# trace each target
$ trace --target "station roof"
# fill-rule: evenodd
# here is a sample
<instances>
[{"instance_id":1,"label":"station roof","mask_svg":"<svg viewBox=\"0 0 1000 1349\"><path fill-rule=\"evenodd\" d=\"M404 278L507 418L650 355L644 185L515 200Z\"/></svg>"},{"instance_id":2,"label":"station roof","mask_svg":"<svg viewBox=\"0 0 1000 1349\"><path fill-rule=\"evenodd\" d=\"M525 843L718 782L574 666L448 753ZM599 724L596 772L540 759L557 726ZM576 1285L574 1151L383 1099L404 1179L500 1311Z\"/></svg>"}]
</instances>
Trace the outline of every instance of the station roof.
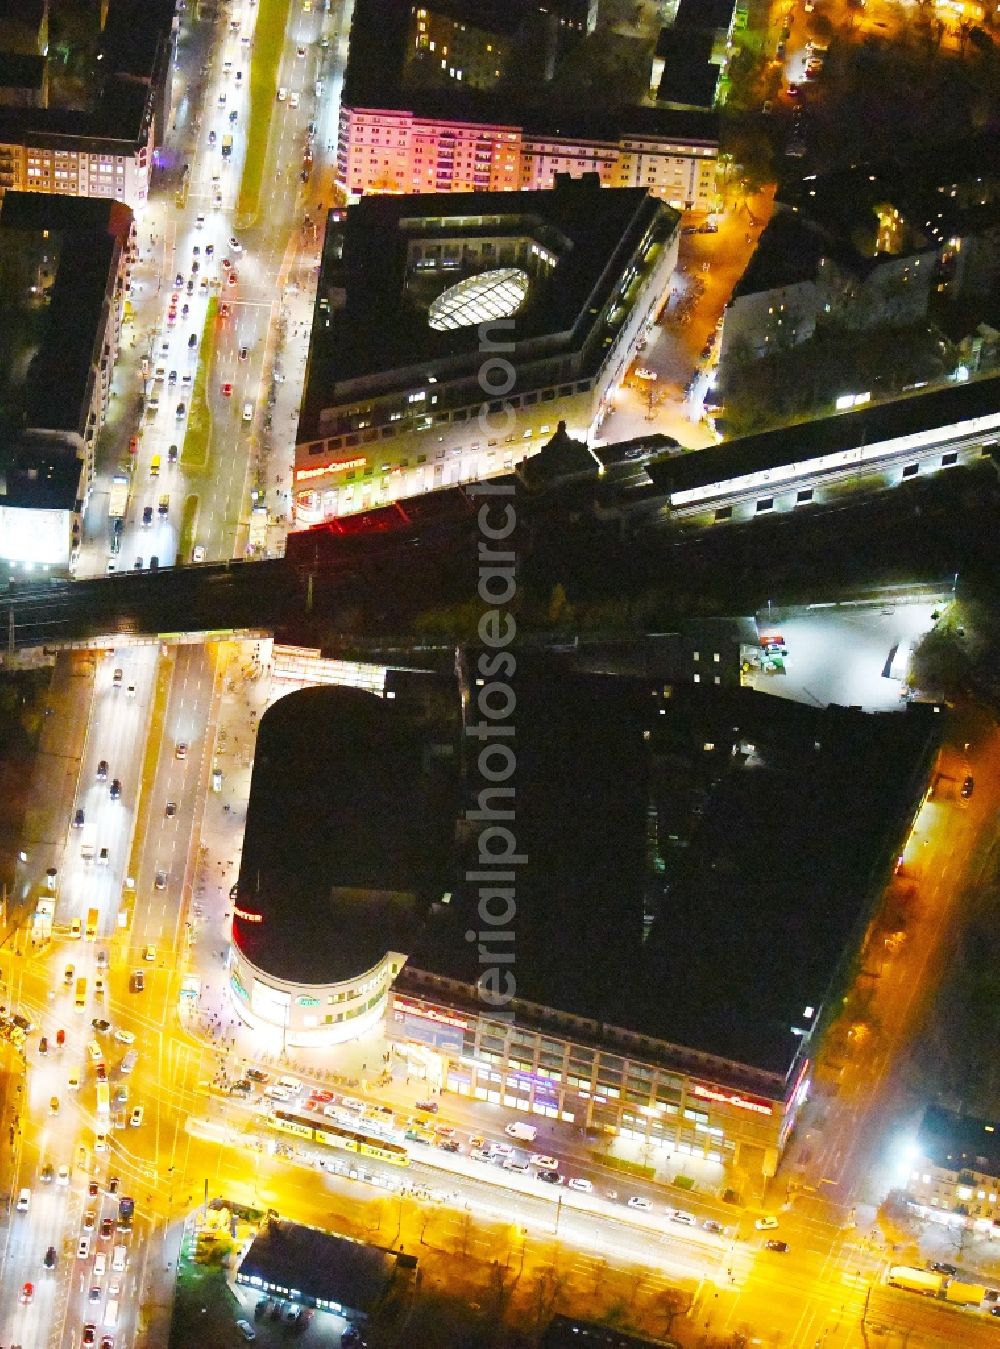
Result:
<instances>
[{"instance_id":1,"label":"station roof","mask_svg":"<svg viewBox=\"0 0 1000 1349\"><path fill-rule=\"evenodd\" d=\"M270 1219L254 1238L238 1269L237 1280L294 1290L297 1296L306 1300L331 1302L349 1310L370 1315L384 1298L392 1282L397 1265L396 1252L304 1225Z\"/></svg>"}]
</instances>

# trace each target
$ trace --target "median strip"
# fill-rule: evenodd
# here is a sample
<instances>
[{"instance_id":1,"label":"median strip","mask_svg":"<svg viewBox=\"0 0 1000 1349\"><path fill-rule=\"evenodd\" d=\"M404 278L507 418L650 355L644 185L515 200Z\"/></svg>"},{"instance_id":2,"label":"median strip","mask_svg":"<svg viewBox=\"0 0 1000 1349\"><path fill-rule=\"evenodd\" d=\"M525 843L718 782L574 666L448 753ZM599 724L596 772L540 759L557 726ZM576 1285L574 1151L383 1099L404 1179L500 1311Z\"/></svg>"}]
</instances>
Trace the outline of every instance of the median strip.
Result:
<instances>
[{"instance_id":1,"label":"median strip","mask_svg":"<svg viewBox=\"0 0 1000 1349\"><path fill-rule=\"evenodd\" d=\"M191 396L188 418L181 455L181 464L185 471L191 473L204 473L208 469L212 422L207 396L207 382L215 362L215 347L219 301L217 296L212 296L208 302L201 342L199 363Z\"/></svg>"},{"instance_id":2,"label":"median strip","mask_svg":"<svg viewBox=\"0 0 1000 1349\"><path fill-rule=\"evenodd\" d=\"M260 0L254 34L254 44L250 75L250 110L246 136L246 146L240 192L236 207L237 227L242 229L254 224L260 208L260 193L270 134L277 84L277 77L290 10L290 0Z\"/></svg>"}]
</instances>

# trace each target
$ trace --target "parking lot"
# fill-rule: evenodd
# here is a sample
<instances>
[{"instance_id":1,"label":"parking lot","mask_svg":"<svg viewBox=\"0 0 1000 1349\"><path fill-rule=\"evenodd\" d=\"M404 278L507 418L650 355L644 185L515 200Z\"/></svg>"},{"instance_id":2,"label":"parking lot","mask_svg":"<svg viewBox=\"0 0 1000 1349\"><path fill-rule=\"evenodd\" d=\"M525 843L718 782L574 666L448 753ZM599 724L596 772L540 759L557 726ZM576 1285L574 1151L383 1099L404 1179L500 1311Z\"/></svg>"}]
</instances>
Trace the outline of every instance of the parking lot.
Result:
<instances>
[{"instance_id":1,"label":"parking lot","mask_svg":"<svg viewBox=\"0 0 1000 1349\"><path fill-rule=\"evenodd\" d=\"M786 653L783 672L753 671L749 681L755 689L820 707L834 703L874 711L899 710L904 704L910 651L919 638L932 627L932 614L943 608L951 596L922 592L920 596L779 610L764 608L757 616L761 634L783 637Z\"/></svg>"}]
</instances>

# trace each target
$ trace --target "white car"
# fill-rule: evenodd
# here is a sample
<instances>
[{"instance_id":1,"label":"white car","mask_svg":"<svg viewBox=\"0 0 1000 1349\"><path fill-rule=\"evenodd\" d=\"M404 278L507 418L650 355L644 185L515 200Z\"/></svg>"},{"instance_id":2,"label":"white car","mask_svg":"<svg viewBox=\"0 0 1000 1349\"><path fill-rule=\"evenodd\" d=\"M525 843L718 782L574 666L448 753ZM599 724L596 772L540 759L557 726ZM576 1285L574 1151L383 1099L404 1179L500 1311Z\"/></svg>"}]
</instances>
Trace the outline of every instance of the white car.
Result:
<instances>
[{"instance_id":1,"label":"white car","mask_svg":"<svg viewBox=\"0 0 1000 1349\"><path fill-rule=\"evenodd\" d=\"M588 1180L581 1178L572 1178L567 1181L567 1188L569 1189L588 1194L593 1192L593 1184Z\"/></svg>"},{"instance_id":2,"label":"white car","mask_svg":"<svg viewBox=\"0 0 1000 1349\"><path fill-rule=\"evenodd\" d=\"M205 549L203 545L198 544L193 547L192 560L195 564L203 562L205 558Z\"/></svg>"},{"instance_id":3,"label":"white car","mask_svg":"<svg viewBox=\"0 0 1000 1349\"><path fill-rule=\"evenodd\" d=\"M558 1160L552 1157L542 1154L535 1153L530 1156L530 1164L545 1170L557 1170L559 1166Z\"/></svg>"},{"instance_id":4,"label":"white car","mask_svg":"<svg viewBox=\"0 0 1000 1349\"><path fill-rule=\"evenodd\" d=\"M94 1152L106 1152L108 1149L107 1135L102 1132L95 1133Z\"/></svg>"},{"instance_id":5,"label":"white car","mask_svg":"<svg viewBox=\"0 0 1000 1349\"><path fill-rule=\"evenodd\" d=\"M140 1105L134 1107L131 1114L129 1123L131 1127L141 1127L144 1115L144 1107Z\"/></svg>"},{"instance_id":6,"label":"white car","mask_svg":"<svg viewBox=\"0 0 1000 1349\"><path fill-rule=\"evenodd\" d=\"M755 1225L756 1230L761 1231L765 1231L777 1229L779 1225L777 1217L771 1216L766 1216L756 1220Z\"/></svg>"},{"instance_id":7,"label":"white car","mask_svg":"<svg viewBox=\"0 0 1000 1349\"><path fill-rule=\"evenodd\" d=\"M70 1170L67 1164L63 1164L58 1169L56 1177L56 1185L68 1186L70 1178Z\"/></svg>"},{"instance_id":8,"label":"white car","mask_svg":"<svg viewBox=\"0 0 1000 1349\"><path fill-rule=\"evenodd\" d=\"M254 412L253 403L249 401L244 403L242 414L242 420L245 422L251 422L253 418Z\"/></svg>"},{"instance_id":9,"label":"white car","mask_svg":"<svg viewBox=\"0 0 1000 1349\"><path fill-rule=\"evenodd\" d=\"M280 86L277 91L277 101L281 102L285 102L287 97L287 88Z\"/></svg>"},{"instance_id":10,"label":"white car","mask_svg":"<svg viewBox=\"0 0 1000 1349\"><path fill-rule=\"evenodd\" d=\"M652 1203L649 1199L639 1196L631 1196L627 1202L627 1206L632 1209L643 1211L651 1211L653 1207Z\"/></svg>"},{"instance_id":11,"label":"white car","mask_svg":"<svg viewBox=\"0 0 1000 1349\"><path fill-rule=\"evenodd\" d=\"M511 1157L515 1151L510 1145L503 1143L492 1143L488 1145L488 1150L493 1157Z\"/></svg>"},{"instance_id":12,"label":"white car","mask_svg":"<svg viewBox=\"0 0 1000 1349\"><path fill-rule=\"evenodd\" d=\"M120 1043L127 1045L133 1044L136 1038L134 1033L128 1030L121 1028L116 1028L113 1033L113 1038Z\"/></svg>"},{"instance_id":13,"label":"white car","mask_svg":"<svg viewBox=\"0 0 1000 1349\"><path fill-rule=\"evenodd\" d=\"M669 1220L676 1223L691 1227L697 1226L697 1220L695 1216L689 1212L681 1210L673 1210L668 1213Z\"/></svg>"},{"instance_id":14,"label":"white car","mask_svg":"<svg viewBox=\"0 0 1000 1349\"><path fill-rule=\"evenodd\" d=\"M72 1073L68 1078L67 1085L68 1089L72 1091L75 1090L79 1090L80 1084L79 1076L75 1073Z\"/></svg>"},{"instance_id":15,"label":"white car","mask_svg":"<svg viewBox=\"0 0 1000 1349\"><path fill-rule=\"evenodd\" d=\"M289 106L293 109L297 109L299 106L299 94L296 90L289 94Z\"/></svg>"},{"instance_id":16,"label":"white car","mask_svg":"<svg viewBox=\"0 0 1000 1349\"><path fill-rule=\"evenodd\" d=\"M156 960L156 947L152 944L147 944L143 950L143 958L145 961L152 962Z\"/></svg>"},{"instance_id":17,"label":"white car","mask_svg":"<svg viewBox=\"0 0 1000 1349\"><path fill-rule=\"evenodd\" d=\"M90 1245L90 1237L86 1235L79 1238L78 1250L77 1254L79 1259L87 1259L89 1255Z\"/></svg>"}]
</instances>

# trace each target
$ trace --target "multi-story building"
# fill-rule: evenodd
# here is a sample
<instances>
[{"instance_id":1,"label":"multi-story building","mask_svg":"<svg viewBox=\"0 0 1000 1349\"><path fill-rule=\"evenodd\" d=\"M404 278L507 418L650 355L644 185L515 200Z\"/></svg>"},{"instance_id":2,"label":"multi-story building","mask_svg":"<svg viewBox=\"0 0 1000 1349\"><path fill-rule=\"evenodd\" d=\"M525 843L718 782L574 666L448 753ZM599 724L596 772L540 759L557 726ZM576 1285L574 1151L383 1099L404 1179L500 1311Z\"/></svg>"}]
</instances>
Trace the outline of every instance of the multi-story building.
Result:
<instances>
[{"instance_id":1,"label":"multi-story building","mask_svg":"<svg viewBox=\"0 0 1000 1349\"><path fill-rule=\"evenodd\" d=\"M708 682L715 665L710 644L698 652L707 679L699 686L576 674L555 658L517 653L517 671L501 684L472 677L460 727L428 729L427 700L408 702L403 683L384 698L356 689L311 689L279 700L263 718L234 912L231 987L234 1005L269 1046L322 1045L382 1027L400 1059L431 1088L521 1115L542 1127L565 1126L670 1178L697 1173L753 1192L776 1167L808 1088L814 1036L828 1002L837 1000L927 784L939 721L929 706L881 716L800 705ZM517 762L499 787L499 763L469 731L503 687L516 710ZM459 704L458 689L437 681L437 704ZM469 651L463 664L475 672L498 653ZM503 518L502 501L483 508L492 524Z\"/></svg>"},{"instance_id":2,"label":"multi-story building","mask_svg":"<svg viewBox=\"0 0 1000 1349\"><path fill-rule=\"evenodd\" d=\"M370 197L329 218L297 436L294 507L299 523L314 524L351 502L357 510L368 506L375 486L403 468L422 467L425 490L453 481L460 456L477 456L485 477L540 449L562 420L577 439L590 440L667 291L678 251L678 214L640 189L605 191L591 178L558 180L553 188L532 193L478 192L468 194ZM484 357L482 323L493 320L504 350L504 372Z\"/></svg>"},{"instance_id":3,"label":"multi-story building","mask_svg":"<svg viewBox=\"0 0 1000 1349\"><path fill-rule=\"evenodd\" d=\"M580 106L569 111L546 100L526 101L494 89L475 89L454 78L445 89L407 84L410 15L405 6L383 4L381 0L360 0L355 6L338 134L337 185L350 200L372 192L402 193L489 190L537 190L552 187L556 173L596 173L604 187L642 187L676 208L707 210L717 205L718 119L711 111L640 107L596 115ZM586 27L578 19L570 30L576 34Z\"/></svg>"},{"instance_id":4,"label":"multi-story building","mask_svg":"<svg viewBox=\"0 0 1000 1349\"><path fill-rule=\"evenodd\" d=\"M1000 1232L1000 1122L963 1115L937 1107L929 1107L924 1115L910 1162L906 1192L923 1217L949 1224L995 1233Z\"/></svg>"},{"instance_id":5,"label":"multi-story building","mask_svg":"<svg viewBox=\"0 0 1000 1349\"><path fill-rule=\"evenodd\" d=\"M75 196L110 197L136 209L147 199L155 145L161 143L169 115L170 65L176 21L174 0L112 0L104 13L105 23L94 35L101 41L101 70L84 108L61 100L55 79L46 70L41 96L0 99L0 192L15 190Z\"/></svg>"},{"instance_id":6,"label":"multi-story building","mask_svg":"<svg viewBox=\"0 0 1000 1349\"><path fill-rule=\"evenodd\" d=\"M37 530L8 514L0 539L0 556L13 563L30 562L64 568L72 562L80 536L80 519L94 478L96 441L109 409L112 375L120 341L126 291L136 244L133 212L124 204L104 198L76 199L54 194L7 192L0 206L0 316L6 350L12 353L3 375L3 404L16 414L16 429L0 445L0 466L8 473L7 503L21 510L68 510L66 544L46 542L41 557L41 515L36 516ZM59 506L45 484L60 488ZM66 497L75 477L79 486Z\"/></svg>"}]
</instances>

